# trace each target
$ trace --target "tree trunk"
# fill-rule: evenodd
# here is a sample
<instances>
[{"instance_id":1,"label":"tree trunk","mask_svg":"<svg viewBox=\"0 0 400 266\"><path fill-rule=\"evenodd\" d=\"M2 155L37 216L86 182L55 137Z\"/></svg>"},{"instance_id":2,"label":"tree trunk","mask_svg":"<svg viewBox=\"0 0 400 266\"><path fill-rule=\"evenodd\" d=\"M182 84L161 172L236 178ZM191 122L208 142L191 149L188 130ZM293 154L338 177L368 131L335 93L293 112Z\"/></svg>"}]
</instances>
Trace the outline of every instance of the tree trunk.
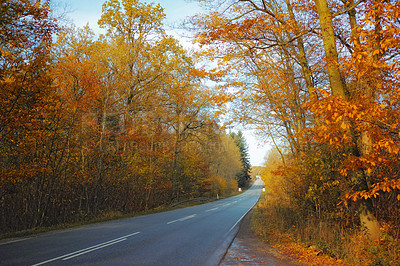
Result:
<instances>
[{"instance_id":1,"label":"tree trunk","mask_svg":"<svg viewBox=\"0 0 400 266\"><path fill-rule=\"evenodd\" d=\"M351 95L347 90L340 73L337 49L335 41L335 37L332 20L332 16L329 9L327 0L314 0L318 11L322 35L326 57L329 77L332 94L343 97L343 98L348 100ZM379 224L367 201L359 201L360 222L367 230L367 235L372 239L377 239L379 236ZM356 137L354 130L351 129L352 136L356 143L356 151L354 151L355 155L360 156L367 155L370 151L370 147L372 147L371 139L367 132L361 132L361 137ZM362 168L353 172L353 182L358 185L363 186L367 186L368 174ZM354 14L349 13L352 29L352 34L356 34L356 25L352 25L356 22L354 19Z\"/></svg>"},{"instance_id":2,"label":"tree trunk","mask_svg":"<svg viewBox=\"0 0 400 266\"><path fill-rule=\"evenodd\" d=\"M304 77L308 91L309 95L310 94L314 91L314 87L311 76L311 72L308 63L304 47L304 43L302 37L300 36L300 32L298 28L297 23L290 0L285 0L288 10L290 17L295 23L296 27L295 26L294 32L297 37L297 45L296 45L299 52L298 59L300 63Z\"/></svg>"},{"instance_id":3,"label":"tree trunk","mask_svg":"<svg viewBox=\"0 0 400 266\"><path fill-rule=\"evenodd\" d=\"M327 63L328 73L330 83L332 92L333 95L337 95L342 97L346 99L347 95L345 85L341 76L338 61L338 56L332 20L332 15L329 9L327 0L314 0L316 5L319 18L322 36Z\"/></svg>"}]
</instances>

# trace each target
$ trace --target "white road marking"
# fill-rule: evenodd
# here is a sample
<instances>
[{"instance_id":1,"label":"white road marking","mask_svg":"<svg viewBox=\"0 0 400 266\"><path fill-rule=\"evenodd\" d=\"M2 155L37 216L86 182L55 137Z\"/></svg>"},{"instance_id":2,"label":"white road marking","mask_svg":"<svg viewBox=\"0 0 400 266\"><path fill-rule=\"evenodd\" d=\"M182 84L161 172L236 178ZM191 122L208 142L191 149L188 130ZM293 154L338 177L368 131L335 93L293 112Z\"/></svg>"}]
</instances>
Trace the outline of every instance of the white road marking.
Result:
<instances>
[{"instance_id":1,"label":"white road marking","mask_svg":"<svg viewBox=\"0 0 400 266\"><path fill-rule=\"evenodd\" d=\"M28 238L14 239L10 240L2 243L0 243L0 247L2 245L11 244L9 243L14 243L27 240L32 238L30 237L26 237Z\"/></svg>"},{"instance_id":2,"label":"white road marking","mask_svg":"<svg viewBox=\"0 0 400 266\"><path fill-rule=\"evenodd\" d=\"M141 232L136 232L131 234L130 234L111 240L86 248L73 252L64 255L51 259L32 265L33 266L43 265L44 264L55 261L60 259L65 260L71 259L71 258L79 256L96 250L108 246L127 240L128 237L139 234Z\"/></svg>"},{"instance_id":3,"label":"white road marking","mask_svg":"<svg viewBox=\"0 0 400 266\"><path fill-rule=\"evenodd\" d=\"M248 211L244 213L239 219L229 230L224 236L224 239L236 226L247 214L248 213L252 210L252 208L256 205L258 201L256 201L252 206L252 207L247 210Z\"/></svg>"},{"instance_id":4,"label":"white road marking","mask_svg":"<svg viewBox=\"0 0 400 266\"><path fill-rule=\"evenodd\" d=\"M206 212L213 211L218 209L218 207L213 208L208 210L206 210Z\"/></svg>"},{"instance_id":5,"label":"white road marking","mask_svg":"<svg viewBox=\"0 0 400 266\"><path fill-rule=\"evenodd\" d=\"M195 217L196 215L197 214L192 214L194 215L190 215L176 220L174 220L166 223L168 224L172 224L172 223L184 221Z\"/></svg>"},{"instance_id":6,"label":"white road marking","mask_svg":"<svg viewBox=\"0 0 400 266\"><path fill-rule=\"evenodd\" d=\"M64 260L68 260L75 257L91 252L108 246L121 242L127 240L127 238L124 238L119 240L103 245L99 246L95 248L90 249L74 255L72 255L68 257L61 259Z\"/></svg>"}]
</instances>

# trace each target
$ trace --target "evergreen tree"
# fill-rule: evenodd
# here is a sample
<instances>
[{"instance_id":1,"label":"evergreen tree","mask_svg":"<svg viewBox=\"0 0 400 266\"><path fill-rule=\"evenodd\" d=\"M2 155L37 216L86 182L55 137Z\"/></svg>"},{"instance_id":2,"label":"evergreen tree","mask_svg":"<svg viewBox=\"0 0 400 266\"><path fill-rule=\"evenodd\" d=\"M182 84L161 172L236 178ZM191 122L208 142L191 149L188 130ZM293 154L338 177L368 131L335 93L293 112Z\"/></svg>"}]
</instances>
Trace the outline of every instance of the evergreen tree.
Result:
<instances>
[{"instance_id":1,"label":"evergreen tree","mask_svg":"<svg viewBox=\"0 0 400 266\"><path fill-rule=\"evenodd\" d=\"M231 131L230 135L233 139L235 143L239 148L241 156L242 170L236 174L236 178L238 182L238 186L241 187L246 187L249 185L250 175L250 170L251 166L249 158L248 150L248 146L246 142L246 140L241 131L238 131L238 133L232 132Z\"/></svg>"}]
</instances>

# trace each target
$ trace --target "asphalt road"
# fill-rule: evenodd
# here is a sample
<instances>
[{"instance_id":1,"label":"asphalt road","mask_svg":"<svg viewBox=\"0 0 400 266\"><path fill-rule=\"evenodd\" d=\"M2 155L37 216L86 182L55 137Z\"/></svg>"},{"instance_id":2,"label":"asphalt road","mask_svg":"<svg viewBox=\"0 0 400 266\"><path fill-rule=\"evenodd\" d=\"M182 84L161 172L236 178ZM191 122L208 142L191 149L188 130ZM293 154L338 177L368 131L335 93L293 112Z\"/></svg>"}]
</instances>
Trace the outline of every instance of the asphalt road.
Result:
<instances>
[{"instance_id":1,"label":"asphalt road","mask_svg":"<svg viewBox=\"0 0 400 266\"><path fill-rule=\"evenodd\" d=\"M238 230L238 225L247 212L255 205L261 193L262 181L258 179L249 190L237 196L201 205L160 213L83 226L71 229L46 233L30 237L0 241L0 265L175 265L218 265Z\"/></svg>"}]
</instances>

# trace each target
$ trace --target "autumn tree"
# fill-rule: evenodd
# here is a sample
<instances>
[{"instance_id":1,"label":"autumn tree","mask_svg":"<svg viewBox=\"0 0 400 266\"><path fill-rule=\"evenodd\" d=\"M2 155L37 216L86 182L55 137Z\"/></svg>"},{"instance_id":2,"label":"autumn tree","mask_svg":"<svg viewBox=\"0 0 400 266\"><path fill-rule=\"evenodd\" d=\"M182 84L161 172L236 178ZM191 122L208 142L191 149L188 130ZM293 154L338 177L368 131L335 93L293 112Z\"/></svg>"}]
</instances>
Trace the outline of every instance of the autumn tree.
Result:
<instances>
[{"instance_id":1,"label":"autumn tree","mask_svg":"<svg viewBox=\"0 0 400 266\"><path fill-rule=\"evenodd\" d=\"M214 136L218 139L210 141L210 137L208 137L208 141L206 140L202 141L205 143L209 143L210 147L205 151L206 158L210 166L210 171L212 175L212 189L215 194L221 195L226 194L223 192L230 192L237 191L238 183L236 177L242 170L241 154L239 148L236 144L233 138L223 132L219 133L221 134Z\"/></svg>"},{"instance_id":2,"label":"autumn tree","mask_svg":"<svg viewBox=\"0 0 400 266\"><path fill-rule=\"evenodd\" d=\"M312 92L319 77L317 62L313 62L313 58L306 58L307 49L310 49L310 43L315 39L305 27L303 23L294 17L293 8L289 2L281 3L264 2L264 5L255 1L231 1L224 13L214 13L202 19L195 19L195 23L201 28L197 40L202 44L218 43L223 42L224 46L216 45L208 49L211 57L221 58L221 66L226 74L224 87L233 87L235 104L232 110L235 114L232 119L252 124L262 132L273 136L289 145L293 154L298 154L307 148L301 133L311 118L302 105ZM307 37L308 43L302 40Z\"/></svg>"},{"instance_id":3,"label":"autumn tree","mask_svg":"<svg viewBox=\"0 0 400 266\"><path fill-rule=\"evenodd\" d=\"M97 184L99 180L102 166L102 151L104 146L106 129L102 119L101 113L110 111L107 102L110 93L103 80L104 70L99 63L100 44L95 39L94 32L87 26L81 29L73 28L66 28L59 33L57 40L53 47L53 55L54 65L52 73L57 90L60 97L60 103L64 118L69 124L69 135L75 136L69 140L67 152L71 160L68 169L64 174L67 181L72 175L77 178L70 184L82 188L86 195L82 193L77 193L75 198L69 200L73 202L80 201L80 212L90 213L98 208L93 204L87 205L97 197L97 189L92 189L93 184ZM92 163L95 159L99 160L96 169ZM64 195L65 198L71 195Z\"/></svg>"},{"instance_id":4,"label":"autumn tree","mask_svg":"<svg viewBox=\"0 0 400 266\"><path fill-rule=\"evenodd\" d=\"M0 5L0 81L1 85L0 115L1 179L0 183L2 226L6 231L12 228L25 228L44 224L47 211L55 175L61 168L56 168L58 153L56 146L48 146L51 142L59 144L59 136L55 130L57 126L57 115L53 101L56 99L49 74L51 60L49 56L53 33L57 30L56 25L49 15L49 3L45 1L3 1ZM11 213L15 213L20 219L13 219Z\"/></svg>"},{"instance_id":5,"label":"autumn tree","mask_svg":"<svg viewBox=\"0 0 400 266\"><path fill-rule=\"evenodd\" d=\"M398 9L391 2L385 3L377 1L369 1L365 3L347 3L343 5L338 4L339 14L347 14L349 22L348 33L339 35L340 44L348 49L348 54L343 54L341 60L334 55L339 50L333 44L335 28L332 21L343 19L339 16L333 18L332 12L324 1L316 1L317 10L319 15L328 66L338 72L340 64L344 66L341 74L344 78L330 76L332 97L340 95L335 101L350 107L343 110L335 109L333 115L338 114L343 117L334 120L341 126L340 138L345 147L350 145L352 149L349 153L341 170L343 175L351 180L352 190L359 191L353 194L353 199L357 199L356 195L363 195L362 199L357 202L360 206L361 220L368 228L372 237L377 239L379 232L379 226L373 213L373 201L370 197L379 195L379 190L388 191L398 187L396 174L382 181L382 170L372 173L372 168L396 149L398 145L397 141L386 135L387 127L379 125L379 113L386 109L387 99L395 100L397 97L390 93L392 86L398 82L397 74L389 70L399 67L392 60L397 54L395 45L399 40L396 34L392 36L392 32L399 32L398 25L392 18L393 11L397 15ZM392 121L385 125L390 127L397 122ZM385 169L394 169L390 162L387 168L382 165ZM388 153L382 146L390 147ZM392 112L397 112L396 108L390 108ZM342 141L347 138L352 141ZM345 89L341 94L341 87ZM324 119L332 121L329 117Z\"/></svg>"}]
</instances>

